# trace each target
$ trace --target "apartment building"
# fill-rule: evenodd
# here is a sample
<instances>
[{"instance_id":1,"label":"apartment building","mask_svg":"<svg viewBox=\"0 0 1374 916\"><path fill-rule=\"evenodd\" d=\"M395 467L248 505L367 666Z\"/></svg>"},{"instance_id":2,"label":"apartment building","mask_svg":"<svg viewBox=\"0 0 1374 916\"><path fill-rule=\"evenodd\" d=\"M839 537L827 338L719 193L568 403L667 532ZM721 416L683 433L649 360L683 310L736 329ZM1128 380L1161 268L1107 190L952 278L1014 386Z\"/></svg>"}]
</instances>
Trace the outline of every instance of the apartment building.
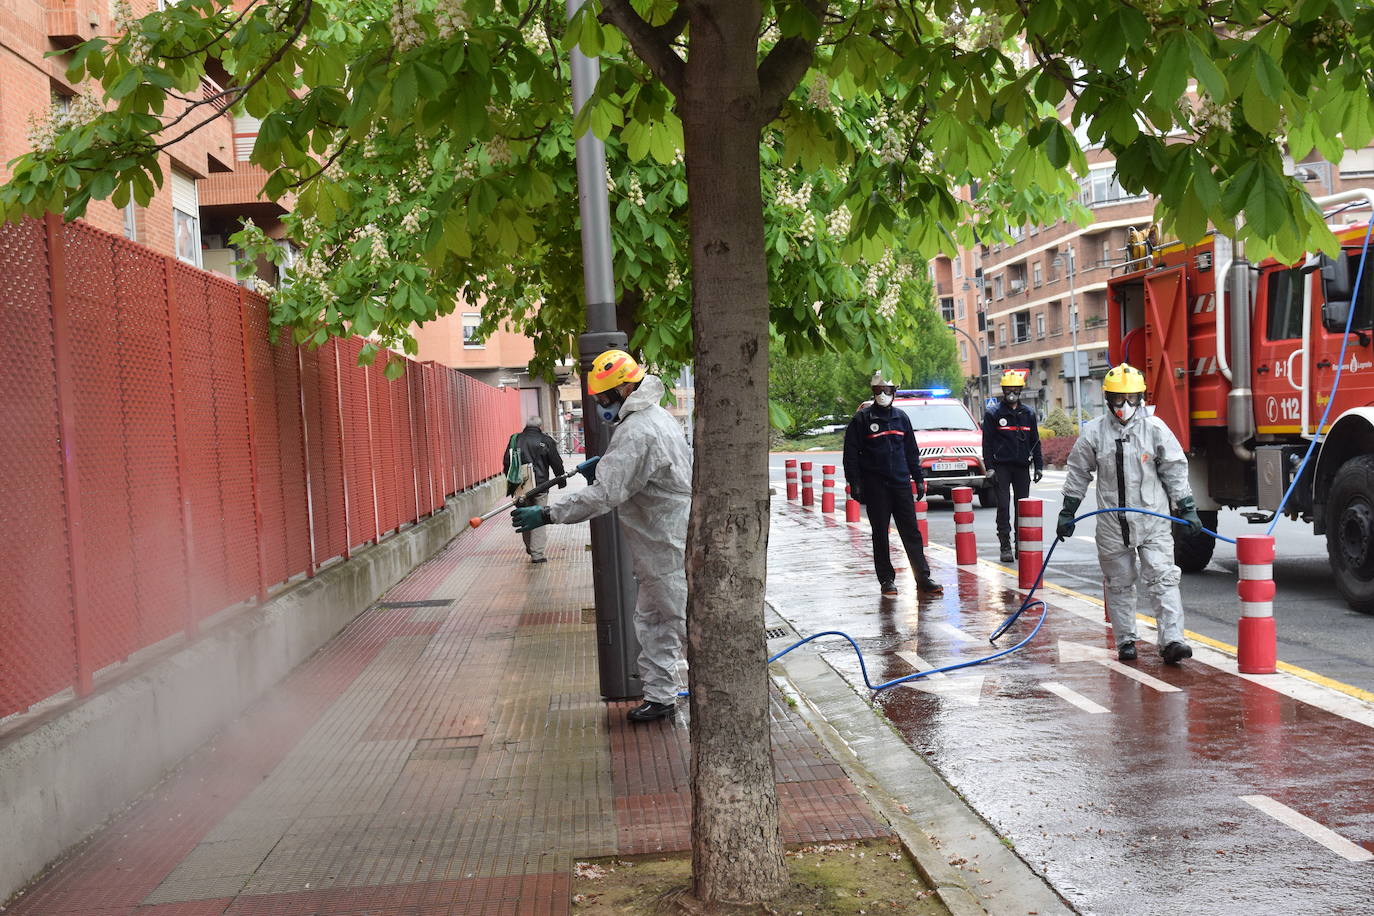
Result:
<instances>
[{"instance_id":1,"label":"apartment building","mask_svg":"<svg viewBox=\"0 0 1374 916\"><path fill-rule=\"evenodd\" d=\"M211 123L167 148L160 157L166 181L146 207L130 204L119 209L107 201L91 202L85 221L194 265L236 277L227 240L244 217L252 217L270 233L279 232L284 205L259 198L265 177L262 170L246 161L257 132L254 119L230 116L223 87L228 77L216 81L213 75L202 80L197 98ZM81 99L83 92L99 93L99 86L75 86L66 81L67 57L46 55L68 49L85 40L117 33L116 6L108 0L13 0L0 6L0 182L9 176L6 162L32 149L32 130L54 118L79 117L82 108L96 103ZM132 14L139 17L159 7L166 0L132 0Z\"/></svg>"},{"instance_id":2,"label":"apartment building","mask_svg":"<svg viewBox=\"0 0 1374 916\"><path fill-rule=\"evenodd\" d=\"M931 262L937 304L946 322L954 325L967 384L965 394L970 403L997 392L997 382L1004 368L1027 369L1027 397L1043 416L1059 407L1071 413L1079 395L1085 412L1093 416L1102 413L1101 379L1107 369L1107 281L1127 269L1127 237L1132 229L1147 231L1153 218L1155 199L1126 192L1117 179L1113 160L1102 150L1089 151L1090 173L1080 178L1080 200L1095 218L1086 228L1062 222L1047 226L1011 227L1012 242L983 244ZM1314 156L1289 168L1315 197L1374 184L1374 147L1348 153L1337 165ZM1351 215L1352 221L1368 218L1364 213Z\"/></svg>"}]
</instances>

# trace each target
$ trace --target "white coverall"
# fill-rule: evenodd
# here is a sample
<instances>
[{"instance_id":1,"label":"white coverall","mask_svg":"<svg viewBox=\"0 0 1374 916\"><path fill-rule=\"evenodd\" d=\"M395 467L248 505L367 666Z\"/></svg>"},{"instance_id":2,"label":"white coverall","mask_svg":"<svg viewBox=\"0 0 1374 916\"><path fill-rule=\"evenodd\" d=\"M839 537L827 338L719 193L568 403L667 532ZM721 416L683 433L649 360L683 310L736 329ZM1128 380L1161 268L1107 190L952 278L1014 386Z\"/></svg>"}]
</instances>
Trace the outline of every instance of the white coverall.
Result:
<instances>
[{"instance_id":1,"label":"white coverall","mask_svg":"<svg viewBox=\"0 0 1374 916\"><path fill-rule=\"evenodd\" d=\"M1111 413L1086 422L1068 458L1064 497L1082 499L1096 471L1098 509L1123 506L1172 515L1170 504L1191 496L1187 460L1175 436L1161 419L1146 415L1143 405L1124 426ZM1137 513L1112 513L1095 516L1096 538L1108 609L1117 646L1136 640L1136 576L1150 596L1159 628L1158 644L1161 649L1172 642L1186 643L1179 583L1181 574L1174 562L1170 521Z\"/></svg>"},{"instance_id":2,"label":"white coverall","mask_svg":"<svg viewBox=\"0 0 1374 916\"><path fill-rule=\"evenodd\" d=\"M692 456L679 423L659 405L665 388L656 376L646 375L640 384L623 402L607 448L595 468L595 483L548 506L549 519L558 524L573 524L617 509L638 584L634 623L641 649L638 662L645 700L665 704L675 703L679 689L678 670L685 634L687 592L684 559L691 494Z\"/></svg>"}]
</instances>

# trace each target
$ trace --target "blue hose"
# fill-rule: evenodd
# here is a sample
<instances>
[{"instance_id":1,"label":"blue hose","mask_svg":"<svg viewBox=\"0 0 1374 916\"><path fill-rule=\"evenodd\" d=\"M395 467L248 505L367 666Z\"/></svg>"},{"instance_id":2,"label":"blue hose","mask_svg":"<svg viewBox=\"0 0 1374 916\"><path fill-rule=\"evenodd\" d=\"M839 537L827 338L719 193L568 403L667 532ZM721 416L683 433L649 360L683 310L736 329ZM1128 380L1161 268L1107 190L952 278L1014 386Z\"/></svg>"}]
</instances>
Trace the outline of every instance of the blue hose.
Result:
<instances>
[{"instance_id":1,"label":"blue hose","mask_svg":"<svg viewBox=\"0 0 1374 916\"><path fill-rule=\"evenodd\" d=\"M1271 536L1275 528L1319 441L1323 439L1322 429L1326 426L1326 421L1335 402L1345 364L1346 354L1354 316L1359 301L1358 297L1360 285L1369 248L1371 230L1374 230L1374 218L1372 216L1367 228L1355 282L1352 290L1351 303L1347 318L1336 374L1328 401L1308 448L1280 502L1265 534ZM1310 359L1310 354L1304 353L1304 360ZM1343 252L1337 256L1344 257Z\"/></svg>"},{"instance_id":2,"label":"blue hose","mask_svg":"<svg viewBox=\"0 0 1374 916\"><path fill-rule=\"evenodd\" d=\"M1043 577L1060 539L1055 539L1045 556L1034 583L1020 607L1004 621L989 637L989 642L993 644L1026 611L1038 605L1042 612L1033 630L1017 644L992 654L911 674L874 685L870 679L862 653L854 639L842 631L825 631L811 635L781 650L766 660L770 664L797 648L823 636L840 636L849 642L857 655L865 686L875 693L900 684L937 674L982 664L1005 656L1023 647L1033 639L1044 623L1046 606L1042 600L1032 597L1042 584ZM1128 507L1108 507L1089 512L1075 518L1074 523L1105 513L1130 512L1166 519L1181 525L1187 524L1183 519L1147 510ZM1235 540L1203 527L1202 531L1216 539L1235 544Z\"/></svg>"}]
</instances>

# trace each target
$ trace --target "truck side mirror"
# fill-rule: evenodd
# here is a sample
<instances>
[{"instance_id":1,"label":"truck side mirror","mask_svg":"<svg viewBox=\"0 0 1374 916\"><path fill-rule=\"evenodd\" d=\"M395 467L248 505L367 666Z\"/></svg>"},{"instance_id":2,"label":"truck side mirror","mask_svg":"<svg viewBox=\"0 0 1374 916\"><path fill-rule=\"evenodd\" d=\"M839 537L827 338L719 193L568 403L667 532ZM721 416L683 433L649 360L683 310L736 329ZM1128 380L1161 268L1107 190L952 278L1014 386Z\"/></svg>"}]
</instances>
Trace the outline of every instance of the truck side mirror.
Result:
<instances>
[{"instance_id":1,"label":"truck side mirror","mask_svg":"<svg viewBox=\"0 0 1374 916\"><path fill-rule=\"evenodd\" d=\"M1352 297L1352 281L1349 258L1342 253L1333 259L1323 254L1320 258L1320 265L1324 299L1328 302L1344 300L1348 302ZM1340 327L1344 327L1344 318L1342 318Z\"/></svg>"},{"instance_id":2,"label":"truck side mirror","mask_svg":"<svg viewBox=\"0 0 1374 916\"><path fill-rule=\"evenodd\" d=\"M1328 300L1322 304L1322 323L1327 331L1338 333L1345 330L1352 304L1348 298L1344 300Z\"/></svg>"}]
</instances>

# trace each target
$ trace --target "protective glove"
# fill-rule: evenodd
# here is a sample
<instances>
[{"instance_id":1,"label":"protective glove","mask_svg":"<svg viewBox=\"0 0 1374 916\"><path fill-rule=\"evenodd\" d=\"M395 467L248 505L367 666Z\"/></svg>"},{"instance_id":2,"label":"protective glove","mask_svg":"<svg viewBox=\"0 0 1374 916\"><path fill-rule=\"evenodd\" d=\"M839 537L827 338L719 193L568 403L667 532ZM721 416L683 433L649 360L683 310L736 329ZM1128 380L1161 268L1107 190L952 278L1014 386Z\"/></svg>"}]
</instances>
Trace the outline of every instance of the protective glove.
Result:
<instances>
[{"instance_id":1,"label":"protective glove","mask_svg":"<svg viewBox=\"0 0 1374 916\"><path fill-rule=\"evenodd\" d=\"M1057 520L1056 534L1062 540L1073 536L1075 529L1075 514L1081 502L1081 498L1066 497Z\"/></svg>"},{"instance_id":2,"label":"protective glove","mask_svg":"<svg viewBox=\"0 0 1374 916\"><path fill-rule=\"evenodd\" d=\"M557 488L566 488L567 484L566 479L559 479L557 483Z\"/></svg>"},{"instance_id":3,"label":"protective glove","mask_svg":"<svg viewBox=\"0 0 1374 916\"><path fill-rule=\"evenodd\" d=\"M516 531L523 533L531 531L549 523L545 507L540 506L516 507L512 512L512 524Z\"/></svg>"},{"instance_id":4,"label":"protective glove","mask_svg":"<svg viewBox=\"0 0 1374 916\"><path fill-rule=\"evenodd\" d=\"M848 483L849 498L853 499L856 503L863 504L861 488L857 481L853 481Z\"/></svg>"},{"instance_id":5,"label":"protective glove","mask_svg":"<svg viewBox=\"0 0 1374 916\"><path fill-rule=\"evenodd\" d=\"M988 466L985 472L985 482L988 484L993 484L996 479L996 472L994 467Z\"/></svg>"},{"instance_id":6,"label":"protective glove","mask_svg":"<svg viewBox=\"0 0 1374 916\"><path fill-rule=\"evenodd\" d=\"M1197 512L1194 498L1190 496L1180 499L1177 504L1178 517L1184 520L1191 534L1201 533L1204 526Z\"/></svg>"},{"instance_id":7,"label":"protective glove","mask_svg":"<svg viewBox=\"0 0 1374 916\"><path fill-rule=\"evenodd\" d=\"M924 500L926 497L927 488L923 479L917 479L915 482L915 500Z\"/></svg>"},{"instance_id":8,"label":"protective glove","mask_svg":"<svg viewBox=\"0 0 1374 916\"><path fill-rule=\"evenodd\" d=\"M1033 483L1039 483L1043 478L1043 470L1038 468L1034 470L1032 480Z\"/></svg>"},{"instance_id":9,"label":"protective glove","mask_svg":"<svg viewBox=\"0 0 1374 916\"><path fill-rule=\"evenodd\" d=\"M583 475L589 484L595 483L596 472L595 468L600 459L599 455L577 465L574 471Z\"/></svg>"}]
</instances>

